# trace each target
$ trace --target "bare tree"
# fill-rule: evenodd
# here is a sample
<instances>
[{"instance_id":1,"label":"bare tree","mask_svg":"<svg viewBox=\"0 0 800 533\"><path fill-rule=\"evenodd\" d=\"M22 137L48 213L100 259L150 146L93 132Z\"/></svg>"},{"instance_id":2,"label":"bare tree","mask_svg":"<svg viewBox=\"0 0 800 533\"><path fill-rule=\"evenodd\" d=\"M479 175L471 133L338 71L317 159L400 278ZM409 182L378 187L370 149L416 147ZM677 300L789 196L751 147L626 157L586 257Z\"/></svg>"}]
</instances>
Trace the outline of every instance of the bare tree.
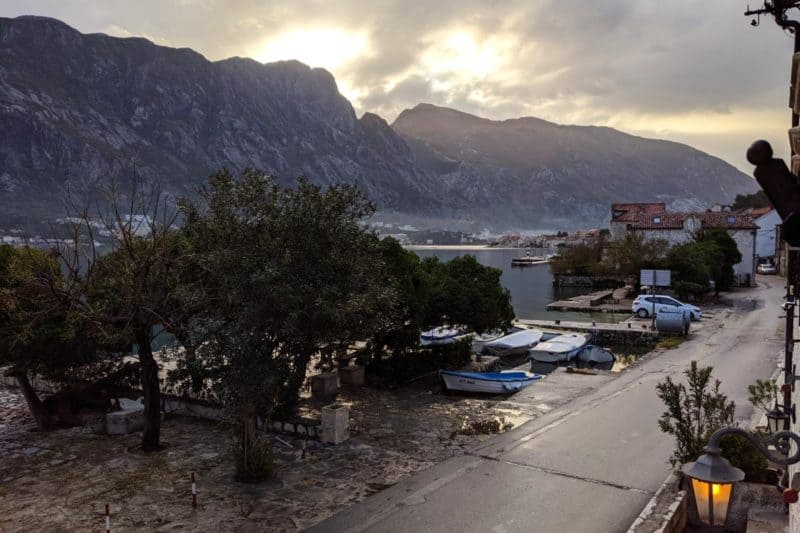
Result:
<instances>
[{"instance_id":1,"label":"bare tree","mask_svg":"<svg viewBox=\"0 0 800 533\"><path fill-rule=\"evenodd\" d=\"M71 213L68 239L60 240L54 250L64 270L63 282L52 277L43 279L55 301L98 328L107 343L128 346L135 345L140 367L140 382L144 397L145 423L142 444L144 452L160 449L160 416L161 394L159 380L159 366L152 349L153 338L165 330L182 338L180 324L182 315L176 294L181 281L181 265L187 253L181 233L175 229L178 212L156 186L148 186L135 179L130 194L125 198L115 182L105 190L105 202L96 201L93 205L85 204L81 207L71 199L69 204ZM104 255L98 251L105 239L110 251Z\"/></svg>"}]
</instances>

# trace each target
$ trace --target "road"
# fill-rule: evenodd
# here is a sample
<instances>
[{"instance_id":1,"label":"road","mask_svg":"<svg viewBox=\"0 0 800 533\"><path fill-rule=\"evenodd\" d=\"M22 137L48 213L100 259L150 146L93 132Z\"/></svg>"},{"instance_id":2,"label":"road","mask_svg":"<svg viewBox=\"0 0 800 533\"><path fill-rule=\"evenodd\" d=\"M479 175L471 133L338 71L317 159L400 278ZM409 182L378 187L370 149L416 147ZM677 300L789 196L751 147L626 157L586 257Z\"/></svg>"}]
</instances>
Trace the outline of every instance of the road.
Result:
<instances>
[{"instance_id":1,"label":"road","mask_svg":"<svg viewBox=\"0 0 800 533\"><path fill-rule=\"evenodd\" d=\"M444 532L489 531L499 533L521 531L582 533L625 531L668 475L673 438L659 431L657 420L665 408L656 395L655 384L669 375L678 381L691 360L697 360L701 366L714 366L714 376L722 382L721 389L737 404L737 419L748 422L755 411L747 400L747 386L758 378L767 378L775 371L783 344L778 319L784 282L782 278L759 277L759 288L732 292L735 307L719 309L687 343L644 361L590 394L484 443L466 455L452 459L418 473L317 525L311 532Z\"/></svg>"}]
</instances>

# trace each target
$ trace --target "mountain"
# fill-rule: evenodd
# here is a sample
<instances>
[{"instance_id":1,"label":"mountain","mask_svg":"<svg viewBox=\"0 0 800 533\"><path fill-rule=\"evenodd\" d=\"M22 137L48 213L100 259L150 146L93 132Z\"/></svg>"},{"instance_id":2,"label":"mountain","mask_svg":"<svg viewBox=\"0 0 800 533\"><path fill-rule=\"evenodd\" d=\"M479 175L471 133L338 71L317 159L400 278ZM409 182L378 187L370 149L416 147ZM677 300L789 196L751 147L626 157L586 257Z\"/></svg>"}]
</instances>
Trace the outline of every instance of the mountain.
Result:
<instances>
[{"instance_id":1,"label":"mountain","mask_svg":"<svg viewBox=\"0 0 800 533\"><path fill-rule=\"evenodd\" d=\"M355 183L378 205L383 219L451 229L570 228L607 223L611 202L660 200L690 206L733 200L736 193L754 191L753 181L720 160L679 144L638 138L607 128L560 126L533 118L494 122L451 110L423 104L402 113L391 127L379 116L367 112L359 119L329 72L292 61L263 64L241 57L212 62L192 50L158 46L142 38L118 38L100 34L83 34L56 19L29 16L0 20L0 226L22 227L26 221L40 221L64 216L67 190L79 195L115 178L124 188L134 177L159 184L168 197L194 195L209 175L223 166L235 171L250 166L265 170L285 185L301 174L322 185L338 182Z\"/></svg>"},{"instance_id":2,"label":"mountain","mask_svg":"<svg viewBox=\"0 0 800 533\"><path fill-rule=\"evenodd\" d=\"M607 127L581 126L563 126L535 118L523 118L500 121L489 120L451 109L421 103L412 109L403 111L391 126L408 141L415 154L418 166L439 177L452 189L464 195L470 204L487 208L477 217L488 217L493 212L495 221L518 227L573 227L577 224L605 225L608 221L610 204L616 202L663 201L676 210L703 209L715 203L731 202L737 193L756 191L756 185L752 179L724 161L682 144L633 136Z\"/></svg>"},{"instance_id":3,"label":"mountain","mask_svg":"<svg viewBox=\"0 0 800 533\"><path fill-rule=\"evenodd\" d=\"M192 50L162 47L140 38L117 38L99 34L84 35L55 19L25 16L13 19L0 19L0 212L17 217L63 215L65 190L86 190L113 177L124 182L135 173L143 179L158 182L171 195L193 194L209 175L224 166L235 171L252 165L276 176L286 185L302 174L323 185L335 182L355 183L383 209L407 212L447 211L438 199L444 197L441 181L415 167L410 147L378 116L367 113L358 120L350 103L339 93L332 74L294 61L262 64L250 59L235 58L211 62Z\"/></svg>"}]
</instances>

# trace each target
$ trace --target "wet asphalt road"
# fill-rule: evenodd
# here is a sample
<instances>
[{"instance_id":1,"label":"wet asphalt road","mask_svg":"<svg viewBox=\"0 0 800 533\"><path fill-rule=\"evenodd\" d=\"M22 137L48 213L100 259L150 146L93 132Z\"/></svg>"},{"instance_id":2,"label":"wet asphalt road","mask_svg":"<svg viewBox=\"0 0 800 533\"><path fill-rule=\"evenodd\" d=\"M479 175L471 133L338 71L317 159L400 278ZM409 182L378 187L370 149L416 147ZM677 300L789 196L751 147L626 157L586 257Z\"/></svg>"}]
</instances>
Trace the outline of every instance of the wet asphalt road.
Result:
<instances>
[{"instance_id":1,"label":"wet asphalt road","mask_svg":"<svg viewBox=\"0 0 800 533\"><path fill-rule=\"evenodd\" d=\"M747 386L759 378L768 378L775 371L783 345L779 318L784 279L760 275L758 288L738 290L730 295L737 305L717 309L692 335L691 341L644 361L589 394L480 445L465 456L454 458L413 476L319 524L312 531L435 532L613 532L626 530L668 475L672 437L659 431L656 423L664 408L655 391L655 384L670 375L679 380L692 359L715 368L714 376L722 381L722 390L737 403L737 418L745 423L755 414L747 399Z\"/></svg>"}]
</instances>

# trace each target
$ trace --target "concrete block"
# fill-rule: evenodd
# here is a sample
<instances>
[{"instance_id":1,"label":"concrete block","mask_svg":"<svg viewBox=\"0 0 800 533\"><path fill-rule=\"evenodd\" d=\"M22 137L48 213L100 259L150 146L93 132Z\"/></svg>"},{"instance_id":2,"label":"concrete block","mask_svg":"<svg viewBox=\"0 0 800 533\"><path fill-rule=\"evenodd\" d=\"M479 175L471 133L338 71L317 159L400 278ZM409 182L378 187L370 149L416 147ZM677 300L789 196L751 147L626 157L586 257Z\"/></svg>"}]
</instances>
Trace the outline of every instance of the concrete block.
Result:
<instances>
[{"instance_id":1,"label":"concrete block","mask_svg":"<svg viewBox=\"0 0 800 533\"><path fill-rule=\"evenodd\" d=\"M338 374L339 372L341 383L353 386L363 386L365 383L365 371L364 367L357 365L350 366L346 366L339 369Z\"/></svg>"},{"instance_id":2,"label":"concrete block","mask_svg":"<svg viewBox=\"0 0 800 533\"><path fill-rule=\"evenodd\" d=\"M339 384L339 378L338 374L326 373L322 373L311 378L311 384L312 396L316 399L320 400L333 398L338 394Z\"/></svg>"},{"instance_id":3,"label":"concrete block","mask_svg":"<svg viewBox=\"0 0 800 533\"><path fill-rule=\"evenodd\" d=\"M136 408L111 412L106 415L106 423L107 433L111 435L123 435L142 430L144 426L144 408L142 405L141 408Z\"/></svg>"},{"instance_id":4,"label":"concrete block","mask_svg":"<svg viewBox=\"0 0 800 533\"><path fill-rule=\"evenodd\" d=\"M321 440L328 443L337 444L344 442L349 439L349 407L338 404L332 404L322 408L321 413L322 417L321 434Z\"/></svg>"}]
</instances>

